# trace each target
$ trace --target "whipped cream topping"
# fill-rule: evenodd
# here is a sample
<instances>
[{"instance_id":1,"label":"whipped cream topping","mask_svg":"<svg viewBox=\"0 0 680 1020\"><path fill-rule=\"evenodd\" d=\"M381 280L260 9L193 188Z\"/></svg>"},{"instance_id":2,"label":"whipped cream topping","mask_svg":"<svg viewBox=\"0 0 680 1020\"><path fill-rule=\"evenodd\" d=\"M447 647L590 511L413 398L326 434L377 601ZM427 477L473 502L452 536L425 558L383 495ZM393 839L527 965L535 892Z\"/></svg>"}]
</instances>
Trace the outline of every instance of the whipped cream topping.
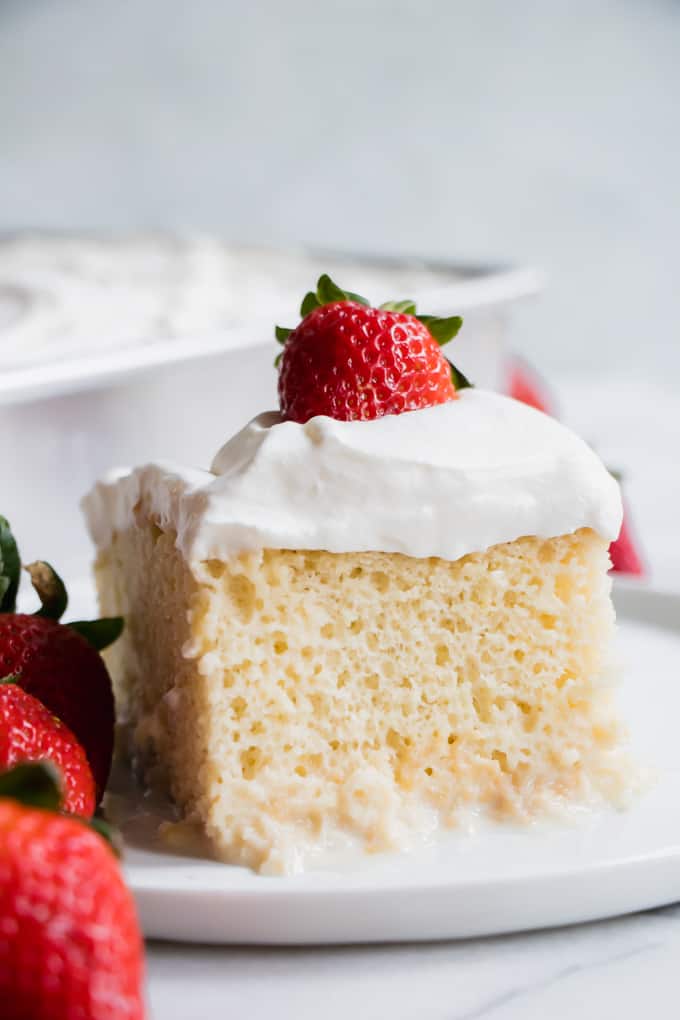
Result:
<instances>
[{"instance_id":1,"label":"whipped cream topping","mask_svg":"<svg viewBox=\"0 0 680 1020\"><path fill-rule=\"evenodd\" d=\"M163 527L177 531L177 544L189 561L227 557L263 548L322 549L332 552L382 551L420 557L436 556L449 560L530 534L548 538L589 527L608 540L616 539L623 519L619 486L593 451L577 436L555 420L516 401L488 391L464 390L457 400L434 407L366 422L341 422L320 415L304 424L282 421L277 411L256 417L218 452L208 473L162 464L115 472L97 484L83 502L92 535L99 548L108 545L113 534L130 526L138 504Z\"/></svg>"}]
</instances>

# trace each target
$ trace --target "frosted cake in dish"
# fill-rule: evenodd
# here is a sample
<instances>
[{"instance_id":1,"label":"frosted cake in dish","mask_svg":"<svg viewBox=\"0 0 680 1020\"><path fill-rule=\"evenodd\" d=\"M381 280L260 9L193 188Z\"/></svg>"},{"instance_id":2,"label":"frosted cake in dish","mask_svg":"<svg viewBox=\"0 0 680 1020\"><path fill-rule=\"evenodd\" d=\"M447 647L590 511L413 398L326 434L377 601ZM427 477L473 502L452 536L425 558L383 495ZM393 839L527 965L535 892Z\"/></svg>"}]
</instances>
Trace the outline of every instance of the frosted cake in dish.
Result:
<instances>
[{"instance_id":1,"label":"frosted cake in dish","mask_svg":"<svg viewBox=\"0 0 680 1020\"><path fill-rule=\"evenodd\" d=\"M102 613L126 616L125 633L108 655L120 712L139 760L156 764L185 817L200 821L221 859L273 874L299 871L325 852L349 845L371 852L407 848L476 812L524 822L574 803L618 802L628 791L630 776L608 674L614 614L610 598L608 547L621 526L618 485L586 444L556 421L507 397L467 388L447 402L368 420L337 420L321 415L299 423L272 411L255 419L221 449L208 472L159 463L113 474L98 484L85 500L85 511L98 552L96 570Z\"/></svg>"}]
</instances>

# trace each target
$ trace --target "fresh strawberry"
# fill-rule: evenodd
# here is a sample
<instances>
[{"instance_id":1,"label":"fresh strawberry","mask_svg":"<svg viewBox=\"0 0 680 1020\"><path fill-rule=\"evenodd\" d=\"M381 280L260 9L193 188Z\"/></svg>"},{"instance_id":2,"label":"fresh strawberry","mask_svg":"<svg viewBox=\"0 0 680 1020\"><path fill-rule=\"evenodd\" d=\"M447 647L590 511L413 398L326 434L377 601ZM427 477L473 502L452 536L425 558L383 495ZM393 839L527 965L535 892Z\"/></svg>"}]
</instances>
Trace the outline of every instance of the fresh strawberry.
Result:
<instances>
[{"instance_id":1,"label":"fresh strawberry","mask_svg":"<svg viewBox=\"0 0 680 1020\"><path fill-rule=\"evenodd\" d=\"M93 776L84 751L69 729L40 702L17 685L13 676L0 681L0 771L22 762L50 761L58 767L63 781L63 809L89 819L95 810L95 785Z\"/></svg>"},{"instance_id":2,"label":"fresh strawberry","mask_svg":"<svg viewBox=\"0 0 680 1020\"><path fill-rule=\"evenodd\" d=\"M622 573L639 576L643 576L646 572L630 523L630 515L628 507L624 504L624 518L618 539L611 543L609 551L612 564L612 572Z\"/></svg>"},{"instance_id":3,"label":"fresh strawberry","mask_svg":"<svg viewBox=\"0 0 680 1020\"><path fill-rule=\"evenodd\" d=\"M24 765L0 775L0 1015L7 1020L143 1020L143 947L133 899L123 880L114 852L102 836L77 819L54 813L60 800L53 771L45 765Z\"/></svg>"},{"instance_id":4,"label":"fresh strawberry","mask_svg":"<svg viewBox=\"0 0 680 1020\"><path fill-rule=\"evenodd\" d=\"M23 614L0 614L0 675L15 674L21 687L38 699L70 729L83 746L95 778L98 800L105 787L111 766L114 732L114 706L110 678L99 652L76 632L67 626L46 618Z\"/></svg>"},{"instance_id":5,"label":"fresh strawberry","mask_svg":"<svg viewBox=\"0 0 680 1020\"><path fill-rule=\"evenodd\" d=\"M389 302L378 308L371 307L363 297L342 290L325 275L319 278L316 291L306 295L301 306L302 322L292 330L276 327L276 337L284 346L280 357L278 386L280 406L284 418L302 423L317 415L325 415L341 420L366 420L432 406L456 399L456 389L469 384L442 355L441 346L456 335L463 321L458 317L416 316L415 304L411 301Z\"/></svg>"},{"instance_id":6,"label":"fresh strawberry","mask_svg":"<svg viewBox=\"0 0 680 1020\"><path fill-rule=\"evenodd\" d=\"M102 796L110 771L114 733L114 704L110 679L99 651L118 636L123 622L117 618L88 622L79 621L65 625L57 622L67 607L67 595L62 581L49 564L40 561L27 566L33 585L41 599L42 608L32 615L15 613L15 602L19 582L20 562L16 545L7 521L0 516L0 676L17 675L17 683L40 701L70 729L85 751L95 780L98 801Z\"/></svg>"},{"instance_id":7,"label":"fresh strawberry","mask_svg":"<svg viewBox=\"0 0 680 1020\"><path fill-rule=\"evenodd\" d=\"M508 395L547 414L556 416L555 403L547 385L538 372L525 361L517 356L509 361L505 390Z\"/></svg>"}]
</instances>

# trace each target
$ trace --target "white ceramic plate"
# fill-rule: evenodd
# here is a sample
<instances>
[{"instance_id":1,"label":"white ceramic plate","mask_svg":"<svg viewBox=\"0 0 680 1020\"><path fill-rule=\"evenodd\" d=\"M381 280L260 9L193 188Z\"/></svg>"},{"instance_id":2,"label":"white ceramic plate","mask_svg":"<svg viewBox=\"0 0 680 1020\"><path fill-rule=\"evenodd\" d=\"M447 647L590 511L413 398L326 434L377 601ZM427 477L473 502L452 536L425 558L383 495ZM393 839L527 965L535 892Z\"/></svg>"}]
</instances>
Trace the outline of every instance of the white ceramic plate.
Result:
<instances>
[{"instance_id":1,"label":"white ceramic plate","mask_svg":"<svg viewBox=\"0 0 680 1020\"><path fill-rule=\"evenodd\" d=\"M656 782L628 811L593 814L570 826L538 825L529 829L497 825L485 827L475 835L448 834L438 846L404 856L383 855L357 861L356 868L339 873L315 872L291 878L260 877L245 870L160 849L149 826L137 823L127 827L126 874L136 897L146 936L189 941L250 944L317 944L424 940L484 935L580 922L658 906L680 899L680 764L677 734L680 711L680 596L621 586L615 594L620 618L620 650L625 666L623 700L638 758L658 771Z\"/></svg>"}]
</instances>

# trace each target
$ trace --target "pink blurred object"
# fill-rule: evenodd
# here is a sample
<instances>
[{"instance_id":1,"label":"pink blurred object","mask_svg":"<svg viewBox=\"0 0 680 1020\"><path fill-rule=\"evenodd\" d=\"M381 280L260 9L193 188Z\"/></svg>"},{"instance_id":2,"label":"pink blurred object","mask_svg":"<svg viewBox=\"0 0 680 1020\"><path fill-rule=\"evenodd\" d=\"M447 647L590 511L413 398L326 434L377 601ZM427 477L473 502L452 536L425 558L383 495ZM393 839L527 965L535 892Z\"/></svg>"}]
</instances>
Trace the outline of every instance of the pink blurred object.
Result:
<instances>
[{"instance_id":1,"label":"pink blurred object","mask_svg":"<svg viewBox=\"0 0 680 1020\"><path fill-rule=\"evenodd\" d=\"M612 572L628 574L643 577L646 573L646 569L638 548L637 538L633 534L630 523L630 512L624 501L624 518L619 536L610 546L610 556L612 563Z\"/></svg>"},{"instance_id":2,"label":"pink blurred object","mask_svg":"<svg viewBox=\"0 0 680 1020\"><path fill-rule=\"evenodd\" d=\"M556 403L548 385L538 372L525 359L515 356L507 362L505 390L508 395L545 413L557 417ZM646 575L646 569L639 548L639 544L631 526L630 508L624 504L624 518L619 537L610 545L611 571L641 577Z\"/></svg>"},{"instance_id":3,"label":"pink blurred object","mask_svg":"<svg viewBox=\"0 0 680 1020\"><path fill-rule=\"evenodd\" d=\"M508 395L545 413L557 417L556 402L547 383L537 371L525 360L518 356L514 356L507 361L505 391Z\"/></svg>"}]
</instances>

